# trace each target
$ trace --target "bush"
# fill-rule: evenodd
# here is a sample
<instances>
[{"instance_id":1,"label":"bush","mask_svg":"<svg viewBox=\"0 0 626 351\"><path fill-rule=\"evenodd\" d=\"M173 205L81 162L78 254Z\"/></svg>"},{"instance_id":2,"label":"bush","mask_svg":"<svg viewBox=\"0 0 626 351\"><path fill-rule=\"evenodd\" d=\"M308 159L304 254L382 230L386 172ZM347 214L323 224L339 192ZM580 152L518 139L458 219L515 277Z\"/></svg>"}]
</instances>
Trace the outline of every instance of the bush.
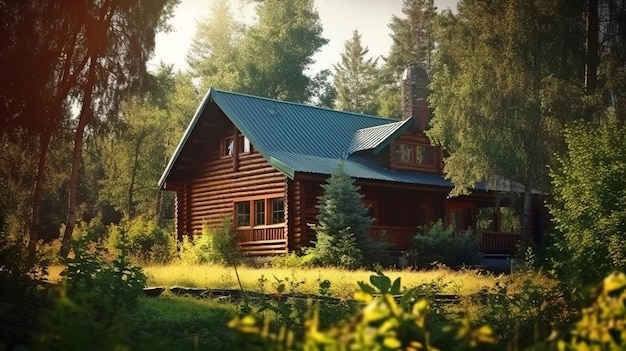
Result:
<instances>
[{"instance_id":1,"label":"bush","mask_svg":"<svg viewBox=\"0 0 626 351\"><path fill-rule=\"evenodd\" d=\"M238 241L237 234L230 218L224 218L220 227L216 228L211 228L204 224L201 235L197 235L191 240L187 237L184 238L179 251L179 257L183 262L191 264L201 264L210 263L231 264L236 263L240 258L240 252L237 245Z\"/></svg>"},{"instance_id":2,"label":"bush","mask_svg":"<svg viewBox=\"0 0 626 351\"><path fill-rule=\"evenodd\" d=\"M132 265L127 254L130 244L122 232L116 250L119 254L112 260L107 260L92 249L90 238L86 236L72 242L74 257L66 260L66 268L61 275L65 278L58 291L59 294L52 308L42 313L40 326L34 349L47 350L51 349L68 350L101 350L124 349L126 335L132 333L123 326L123 317L135 306L137 301L143 294L146 278L141 269Z\"/></svg>"},{"instance_id":3,"label":"bush","mask_svg":"<svg viewBox=\"0 0 626 351\"><path fill-rule=\"evenodd\" d=\"M157 225L156 221L151 220L141 217L123 222L119 225L111 224L108 229L108 236L105 244L108 250L114 255L120 255L119 247L123 235L128 242L130 251L130 255L133 261L140 263L169 263L176 255L176 240L173 235L165 229Z\"/></svg>"},{"instance_id":4,"label":"bush","mask_svg":"<svg viewBox=\"0 0 626 351\"><path fill-rule=\"evenodd\" d=\"M496 341L490 326L475 327L467 319L458 324L442 326L436 330L431 329L427 322L430 306L426 299L417 298L414 290L402 290L400 277L394 281L380 272L370 277L370 284L359 282L361 289L354 297L363 305L359 312L354 316L328 328L324 328L320 322L320 313L318 305L309 305L303 332L294 331L293 326L281 326L277 328L268 321L261 322L255 315L248 315L231 320L229 326L238 332L239 349L274 350L428 350L435 349L431 338L433 331L447 336L442 340L455 340L458 349L478 348L483 349Z\"/></svg>"},{"instance_id":5,"label":"bush","mask_svg":"<svg viewBox=\"0 0 626 351\"><path fill-rule=\"evenodd\" d=\"M482 256L479 245L479 237L469 230L463 233L455 233L454 227L450 226L446 229L440 219L430 227L424 230L413 238L413 249L408 255L408 259L409 263L422 268L430 267L434 264L438 263L443 264L449 267L455 267L463 265L474 265L479 264L482 260Z\"/></svg>"},{"instance_id":6,"label":"bush","mask_svg":"<svg viewBox=\"0 0 626 351\"><path fill-rule=\"evenodd\" d=\"M303 255L299 255L295 252L291 252L286 254L274 257L271 260L271 266L275 268L303 268L312 266L314 261L314 255L306 253L310 250L305 250Z\"/></svg>"},{"instance_id":7,"label":"bush","mask_svg":"<svg viewBox=\"0 0 626 351\"><path fill-rule=\"evenodd\" d=\"M342 230L336 235L330 235L323 231L318 231L317 236L317 241L315 247L307 250L307 254L312 257L312 262L317 265L341 267L349 269L354 269L359 267L363 261L363 253L357 246L355 235L350 231L350 227Z\"/></svg>"},{"instance_id":8,"label":"bush","mask_svg":"<svg viewBox=\"0 0 626 351\"><path fill-rule=\"evenodd\" d=\"M45 290L41 289L46 271L46 264L37 257L30 260L25 243L20 240L12 240L8 238L8 234L3 231L0 222L0 350L10 350L23 348L30 340L40 311L50 303Z\"/></svg>"},{"instance_id":9,"label":"bush","mask_svg":"<svg viewBox=\"0 0 626 351\"><path fill-rule=\"evenodd\" d=\"M565 129L566 152L558 158L558 163L551 171L554 200L550 207L554 228L554 246L552 255L557 273L574 288L593 284L616 269L621 270L626 269L626 198L626 131L623 122L611 117L601 124L585 123L575 123Z\"/></svg>"}]
</instances>

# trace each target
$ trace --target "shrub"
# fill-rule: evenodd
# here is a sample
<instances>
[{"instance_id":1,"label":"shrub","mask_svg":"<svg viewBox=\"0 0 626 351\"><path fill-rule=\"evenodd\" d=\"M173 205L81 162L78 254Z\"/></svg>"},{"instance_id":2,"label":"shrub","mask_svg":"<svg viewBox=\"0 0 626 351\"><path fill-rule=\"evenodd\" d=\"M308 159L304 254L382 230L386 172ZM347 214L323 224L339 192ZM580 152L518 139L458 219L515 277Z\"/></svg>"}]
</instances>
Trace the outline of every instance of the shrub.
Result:
<instances>
[{"instance_id":1,"label":"shrub","mask_svg":"<svg viewBox=\"0 0 626 351\"><path fill-rule=\"evenodd\" d=\"M231 219L225 217L222 222L221 226L215 228L211 228L204 224L201 234L195 236L192 241L186 237L181 244L179 252L179 257L183 262L191 264L217 263L228 264L235 264L240 258L240 252L237 245L238 241L237 233L234 229Z\"/></svg>"},{"instance_id":2,"label":"shrub","mask_svg":"<svg viewBox=\"0 0 626 351\"><path fill-rule=\"evenodd\" d=\"M275 268L303 268L312 266L314 259L314 255L310 254L307 254L308 250L305 250L303 255L299 255L295 252L291 252L286 254L274 257L271 260L271 266Z\"/></svg>"},{"instance_id":3,"label":"shrub","mask_svg":"<svg viewBox=\"0 0 626 351\"><path fill-rule=\"evenodd\" d=\"M626 247L624 243L626 236L626 159L626 127L612 115L601 124L585 123L575 123L565 129L566 152L558 158L558 163L551 171L554 200L550 208L555 230L553 256L556 269L562 279L567 281L573 287L587 286L596 282L616 269L626 269Z\"/></svg>"},{"instance_id":4,"label":"shrub","mask_svg":"<svg viewBox=\"0 0 626 351\"><path fill-rule=\"evenodd\" d=\"M415 298L415 292L411 290L402 292L400 278L394 281L380 272L370 277L370 284L359 282L362 291L356 293L355 298L364 305L356 315L336 325L326 329L320 325L319 310L316 305L310 305L302 333L298 333L290 326L273 327L268 321L260 322L253 314L233 319L228 325L239 333L240 349L289 350L429 350L436 346L431 344L431 331L427 326L427 318L429 311L428 300ZM448 339L455 339L460 349L471 347L486 346L496 341L491 328L487 326L473 327L469 321L463 320L460 324L443 327L435 332L446 334ZM401 295L400 300L395 300L397 295Z\"/></svg>"},{"instance_id":5,"label":"shrub","mask_svg":"<svg viewBox=\"0 0 626 351\"><path fill-rule=\"evenodd\" d=\"M475 265L480 263L482 259L482 254L480 253L479 238L471 230L461 233L455 233L453 225L445 228L441 220L437 220L431 227L424 230L413 238L413 250L409 253L408 258L409 262L419 267L425 268L437 263L443 264L450 267L455 267L463 265Z\"/></svg>"},{"instance_id":6,"label":"shrub","mask_svg":"<svg viewBox=\"0 0 626 351\"><path fill-rule=\"evenodd\" d=\"M315 247L307 251L308 255L312 256L312 260L314 264L325 266L332 266L341 267L349 269L354 269L359 267L363 261L363 256L362 252L357 246L355 235L350 230L350 228L340 230L336 235L330 235L323 231L318 231L317 236L317 241Z\"/></svg>"},{"instance_id":7,"label":"shrub","mask_svg":"<svg viewBox=\"0 0 626 351\"><path fill-rule=\"evenodd\" d=\"M173 235L165 229L161 227L154 221L142 217L138 217L129 221L125 221L118 225L111 224L108 229L108 236L106 242L106 246L109 251L115 255L120 255L119 247L123 236L128 241L131 258L135 261L141 263L168 263L176 256L176 240Z\"/></svg>"},{"instance_id":8,"label":"shrub","mask_svg":"<svg viewBox=\"0 0 626 351\"><path fill-rule=\"evenodd\" d=\"M75 256L66 260L66 269L61 275L65 278L58 291L59 294L52 308L44 311L41 317L41 323L35 345L35 349L81 350L85 349L100 350L124 349L125 332L131 334L123 327L122 318L136 303L143 294L146 278L141 269L132 265L127 254L130 244L122 232L116 249L119 254L110 262L89 247L91 243L88 237L77 238L71 245Z\"/></svg>"},{"instance_id":9,"label":"shrub","mask_svg":"<svg viewBox=\"0 0 626 351\"><path fill-rule=\"evenodd\" d=\"M40 289L46 272L46 262L42 262L37 256L34 260L29 257L25 243L20 240L10 240L8 233L4 232L0 222L0 350L10 350L23 348L31 338L31 334L36 324L39 312L50 302L44 290Z\"/></svg>"}]
</instances>

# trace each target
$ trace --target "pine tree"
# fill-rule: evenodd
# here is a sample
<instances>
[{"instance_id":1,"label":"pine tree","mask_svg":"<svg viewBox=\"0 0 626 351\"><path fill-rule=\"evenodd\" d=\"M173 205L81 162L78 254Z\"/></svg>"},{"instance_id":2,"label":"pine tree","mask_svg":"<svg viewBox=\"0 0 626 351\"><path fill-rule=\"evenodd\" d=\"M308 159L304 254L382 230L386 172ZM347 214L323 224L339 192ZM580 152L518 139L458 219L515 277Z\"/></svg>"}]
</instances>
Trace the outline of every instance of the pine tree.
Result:
<instances>
[{"instance_id":1,"label":"pine tree","mask_svg":"<svg viewBox=\"0 0 626 351\"><path fill-rule=\"evenodd\" d=\"M373 219L369 216L367 206L362 203L363 195L359 193L360 187L355 184L353 179L344 172L342 164L337 171L331 176L326 184L322 185L324 189L324 194L318 198L317 208L319 212L317 218L318 224L312 227L317 233L317 239L314 254L319 263L354 268L359 266L362 262L362 257L369 257L376 247L368 236L369 228Z\"/></svg>"},{"instance_id":2,"label":"pine tree","mask_svg":"<svg viewBox=\"0 0 626 351\"><path fill-rule=\"evenodd\" d=\"M401 18L394 15L389 26L392 31L392 35L393 42L390 54L387 60L387 64L399 73L410 65L421 64L429 72L432 65L432 56L435 48L434 33L434 20L436 16L436 8L433 0L403 0L402 13L407 17Z\"/></svg>"},{"instance_id":3,"label":"pine tree","mask_svg":"<svg viewBox=\"0 0 626 351\"><path fill-rule=\"evenodd\" d=\"M377 93L379 84L377 80L377 59L364 59L369 51L367 47L363 48L361 41L361 36L357 30L354 30L352 38L344 43L344 51L341 55L341 62L333 66L335 71L334 84L337 91L337 98L335 107L340 110L367 114L376 114L378 108Z\"/></svg>"}]
</instances>

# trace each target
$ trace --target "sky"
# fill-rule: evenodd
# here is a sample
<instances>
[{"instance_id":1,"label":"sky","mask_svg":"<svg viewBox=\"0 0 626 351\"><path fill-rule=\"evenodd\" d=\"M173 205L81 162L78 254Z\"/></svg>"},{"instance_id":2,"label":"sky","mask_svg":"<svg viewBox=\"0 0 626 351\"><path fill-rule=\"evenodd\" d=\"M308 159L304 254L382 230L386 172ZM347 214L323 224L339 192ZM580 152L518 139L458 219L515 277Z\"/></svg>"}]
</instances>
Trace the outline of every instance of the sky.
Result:
<instances>
[{"instance_id":1,"label":"sky","mask_svg":"<svg viewBox=\"0 0 626 351\"><path fill-rule=\"evenodd\" d=\"M390 36L391 32L388 26L393 15L405 18L401 11L403 0L315 0L315 5L318 11L323 28L323 36L330 41L313 58L316 62L311 68L312 75L323 69L332 69L332 65L338 63L346 41L352 37L352 32L356 29L361 35L362 46L369 48L369 53L366 57L374 58L388 55L392 41ZM149 63L149 68L156 68L161 61L167 64L173 64L175 70L186 70L188 67L185 61L198 21L209 17L212 4L212 0L182 0L175 10L174 16L170 21L174 31L167 33L159 33L156 37L155 55ZM244 18L248 21L253 21L254 12L252 7L242 9L238 0L232 0L231 11L235 16ZM435 5L439 11L450 8L455 11L458 0L434 0Z\"/></svg>"}]
</instances>

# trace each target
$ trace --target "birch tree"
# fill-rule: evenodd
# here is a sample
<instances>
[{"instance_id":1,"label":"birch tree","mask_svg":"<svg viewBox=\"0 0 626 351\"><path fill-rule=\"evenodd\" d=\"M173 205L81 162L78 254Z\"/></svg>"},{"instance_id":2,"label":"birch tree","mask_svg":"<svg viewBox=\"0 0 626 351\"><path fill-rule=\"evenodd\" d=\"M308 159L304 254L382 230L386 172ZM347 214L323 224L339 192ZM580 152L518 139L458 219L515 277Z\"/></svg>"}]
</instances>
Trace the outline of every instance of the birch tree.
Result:
<instances>
[{"instance_id":1,"label":"birch tree","mask_svg":"<svg viewBox=\"0 0 626 351\"><path fill-rule=\"evenodd\" d=\"M457 16L448 11L440 18L436 40L439 44L432 82L430 102L435 111L428 135L433 142L442 146L448 155L445 160L444 172L455 184L453 195L465 194L481 180L493 185L504 179L520 184L524 195L522 230L528 236L532 191L549 191L548 167L554 160L552 155L563 147L562 128L566 122L580 116L584 89L582 80L584 29L582 18L582 4L557 0L545 1L483 1L467 0L460 3Z\"/></svg>"}]
</instances>

